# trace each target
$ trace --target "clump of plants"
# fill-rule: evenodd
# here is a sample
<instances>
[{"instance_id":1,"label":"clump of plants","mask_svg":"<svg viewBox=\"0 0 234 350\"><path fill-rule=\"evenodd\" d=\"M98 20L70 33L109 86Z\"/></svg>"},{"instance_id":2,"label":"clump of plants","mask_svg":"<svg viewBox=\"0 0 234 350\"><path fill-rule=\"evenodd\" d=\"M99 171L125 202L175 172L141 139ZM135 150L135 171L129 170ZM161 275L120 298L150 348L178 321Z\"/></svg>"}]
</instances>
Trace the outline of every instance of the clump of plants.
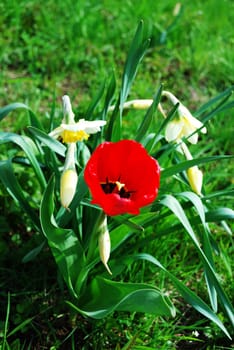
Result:
<instances>
[{"instance_id":1,"label":"clump of plants","mask_svg":"<svg viewBox=\"0 0 234 350\"><path fill-rule=\"evenodd\" d=\"M88 317L101 319L115 311L123 311L149 313L158 316L175 317L176 309L167 291L157 288L158 283L152 284L124 279L124 272L136 262L141 261L153 266L155 271L162 270L169 278L180 296L201 314L213 322L230 338L229 330L219 316L220 308L226 321L233 326L233 308L219 278L214 261L214 254L221 254L221 248L210 228L210 223L218 223L230 234L229 220L233 219L234 211L227 207L217 207L213 200L224 194L222 190L207 194L203 181L202 165L212 162L225 162L231 159L230 155L210 156L201 152L199 158L193 158L190 146L199 147L199 134L204 138L209 131L209 120L219 113L230 108L234 102L230 100L232 88L226 90L199 108L194 117L178 96L160 86L151 98L129 100L129 93L140 63L147 50L150 41L143 40L143 24L140 22L130 48L123 71L121 87L118 93L114 76L100 90L87 108L84 118L77 120L68 94L62 97L62 107L63 117L59 120L51 114L49 128L45 129L43 122L29 107L21 103L12 103L0 109L0 119L6 118L15 109L25 109L29 117L27 133L21 135L10 132L0 132L0 144L10 143L19 154L7 157L0 162L0 179L13 199L30 220L33 230L41 235L41 243L24 256L24 262L33 259L48 246L70 293L70 299L65 301L74 311ZM202 266L202 283L206 286L207 296L205 300L182 280L160 262L157 256L147 251L147 244L160 237L167 241L167 236L178 230L188 236ZM26 175L30 171L35 187L34 196L27 193L27 185L19 181L15 173L15 167L20 165ZM134 137L125 138L128 118L132 125ZM131 120L144 113L138 125ZM230 195L228 189L224 195Z\"/></svg>"}]
</instances>

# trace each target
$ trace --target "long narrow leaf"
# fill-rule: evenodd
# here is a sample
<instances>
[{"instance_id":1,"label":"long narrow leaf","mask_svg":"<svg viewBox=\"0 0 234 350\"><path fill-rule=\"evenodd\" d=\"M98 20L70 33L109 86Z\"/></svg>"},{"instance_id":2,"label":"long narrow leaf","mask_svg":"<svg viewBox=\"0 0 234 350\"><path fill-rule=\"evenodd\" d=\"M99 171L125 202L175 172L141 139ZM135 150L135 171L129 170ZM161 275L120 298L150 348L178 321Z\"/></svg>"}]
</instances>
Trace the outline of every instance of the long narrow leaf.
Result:
<instances>
[{"instance_id":1,"label":"long narrow leaf","mask_svg":"<svg viewBox=\"0 0 234 350\"><path fill-rule=\"evenodd\" d=\"M119 105L116 106L116 108L119 108L119 113L116 113L118 110L114 110L113 114L115 115L115 122L114 129L112 126L112 130L111 139L113 141L117 141L121 139L122 129L122 119L123 105L126 100L130 90L132 84L137 72L138 67L146 51L149 46L149 41L143 41L143 23L142 20L139 24L131 45L124 68L121 88L119 100Z\"/></svg>"},{"instance_id":2,"label":"long narrow leaf","mask_svg":"<svg viewBox=\"0 0 234 350\"><path fill-rule=\"evenodd\" d=\"M219 209L214 209L207 212L206 215L206 219L207 221L216 222L214 221L218 222L222 220L233 220L234 218L234 210L233 210L229 208L217 208Z\"/></svg>"},{"instance_id":3,"label":"long narrow leaf","mask_svg":"<svg viewBox=\"0 0 234 350\"><path fill-rule=\"evenodd\" d=\"M36 175L41 186L41 187L43 191L46 185L46 181L43 173L38 162L33 150L35 148L36 150L36 147L31 139L30 138L30 143L25 141L24 137L14 133L2 132L0 132L0 144L3 143L12 142L16 144L20 147L21 147L27 156L31 164L34 169Z\"/></svg>"},{"instance_id":4,"label":"long narrow leaf","mask_svg":"<svg viewBox=\"0 0 234 350\"><path fill-rule=\"evenodd\" d=\"M202 226L203 224L202 240L204 252L212 267L214 270L214 263L213 259L211 243L209 239L208 226L208 225L205 220L205 212L203 204L199 196L192 192L184 192L179 194L179 196L183 197L190 201L193 205L197 212L201 220ZM217 312L217 294L214 286L212 282L209 277L209 273L207 273L206 265L204 265L205 275L209 295L212 307L215 312Z\"/></svg>"},{"instance_id":5,"label":"long narrow leaf","mask_svg":"<svg viewBox=\"0 0 234 350\"><path fill-rule=\"evenodd\" d=\"M8 105L1 108L0 109L0 120L1 120L7 116L8 114L16 109L22 108L23 109L30 110L30 108L26 105L22 103L18 102L14 103Z\"/></svg>"},{"instance_id":6,"label":"long narrow leaf","mask_svg":"<svg viewBox=\"0 0 234 350\"><path fill-rule=\"evenodd\" d=\"M115 77L114 72L113 72L109 83L107 89L106 95L105 97L105 101L102 114L105 118L108 111L108 109L112 102L114 95L116 87L116 81Z\"/></svg>"},{"instance_id":7,"label":"long narrow leaf","mask_svg":"<svg viewBox=\"0 0 234 350\"><path fill-rule=\"evenodd\" d=\"M65 156L66 148L62 143L54 139L47 134L41 130L34 127L28 127L28 130L41 142L45 145L47 146L53 151L59 155L64 157Z\"/></svg>"},{"instance_id":8,"label":"long narrow leaf","mask_svg":"<svg viewBox=\"0 0 234 350\"><path fill-rule=\"evenodd\" d=\"M217 316L203 300L187 287L180 281L161 264L157 259L152 256L148 254L139 254L134 256L133 255L132 260L136 260L140 259L148 261L155 265L164 271L169 277L172 281L183 298L199 312L209 319L213 322L217 324L220 329L227 335L227 337L231 339L231 338L227 330L223 324Z\"/></svg>"},{"instance_id":9,"label":"long narrow leaf","mask_svg":"<svg viewBox=\"0 0 234 350\"><path fill-rule=\"evenodd\" d=\"M166 316L175 316L175 309L168 297L164 295L156 288L147 284L135 283L129 283L117 282L98 277L94 279L83 297L78 302L78 306L68 302L69 305L84 315L98 319L105 317L114 311L119 311L140 312Z\"/></svg>"},{"instance_id":10,"label":"long narrow leaf","mask_svg":"<svg viewBox=\"0 0 234 350\"><path fill-rule=\"evenodd\" d=\"M218 95L211 99L199 108L194 114L197 116L201 115L203 113L207 110L212 106L216 104L219 100L223 99L225 102L227 95L229 98L234 90L234 85L228 88L224 91Z\"/></svg>"},{"instance_id":11,"label":"long narrow leaf","mask_svg":"<svg viewBox=\"0 0 234 350\"><path fill-rule=\"evenodd\" d=\"M54 178L51 178L45 191L42 200L40 210L40 219L43 232L46 237L57 264L66 283L73 295L73 296L78 297L83 281L87 274L83 274L83 270L85 259L83 249L78 239L73 230L69 229L65 229L58 227L55 221L53 213L54 211L54 204L53 200L54 196ZM81 284L76 284L78 279ZM83 275L81 279L80 273Z\"/></svg>"},{"instance_id":12,"label":"long narrow leaf","mask_svg":"<svg viewBox=\"0 0 234 350\"><path fill-rule=\"evenodd\" d=\"M5 161L1 161L0 164L0 178L3 183L5 187L14 199L19 203L20 207L24 210L31 220L34 225L36 229L36 230L41 231L40 227L40 223L35 209L34 209L30 206L29 201L26 197L14 173L14 171L12 165L11 160L7 160Z\"/></svg>"},{"instance_id":13,"label":"long narrow leaf","mask_svg":"<svg viewBox=\"0 0 234 350\"><path fill-rule=\"evenodd\" d=\"M95 109L100 101L100 100L104 93L105 89L105 82L103 82L96 96L94 97L89 106L88 109L85 114L85 119L89 120L93 120L93 118L92 116Z\"/></svg>"},{"instance_id":14,"label":"long narrow leaf","mask_svg":"<svg viewBox=\"0 0 234 350\"><path fill-rule=\"evenodd\" d=\"M120 109L122 112L123 105L126 100L132 83L136 74L138 66L144 55L149 45L149 41L143 41L143 21L140 21L134 37L131 44L127 58L124 68L123 76L122 81L122 85L120 97Z\"/></svg>"},{"instance_id":15,"label":"long narrow leaf","mask_svg":"<svg viewBox=\"0 0 234 350\"><path fill-rule=\"evenodd\" d=\"M162 85L161 85L158 90L153 100L153 102L147 111L145 116L137 132L135 139L136 141L141 142L141 141L145 136L148 129L151 123L156 109L160 100L162 91Z\"/></svg>"},{"instance_id":16,"label":"long narrow leaf","mask_svg":"<svg viewBox=\"0 0 234 350\"><path fill-rule=\"evenodd\" d=\"M211 265L206 256L201 248L198 240L185 214L183 209L178 201L171 195L166 195L160 202L160 204L169 208L175 215L179 220L186 230L192 240L203 263L206 267L207 273L209 273L209 277L213 284L219 297L221 303L226 313L229 318L233 326L234 324L234 311L232 306L227 296L223 290L217 277Z\"/></svg>"},{"instance_id":17,"label":"long narrow leaf","mask_svg":"<svg viewBox=\"0 0 234 350\"><path fill-rule=\"evenodd\" d=\"M222 156L213 156L201 158L194 159L182 162L171 167L163 170L161 174L162 179L163 178L166 178L170 176L174 175L187 169L195 165L203 164L209 162L211 162L217 160L221 160L234 158L234 156L224 155L220 155Z\"/></svg>"}]
</instances>

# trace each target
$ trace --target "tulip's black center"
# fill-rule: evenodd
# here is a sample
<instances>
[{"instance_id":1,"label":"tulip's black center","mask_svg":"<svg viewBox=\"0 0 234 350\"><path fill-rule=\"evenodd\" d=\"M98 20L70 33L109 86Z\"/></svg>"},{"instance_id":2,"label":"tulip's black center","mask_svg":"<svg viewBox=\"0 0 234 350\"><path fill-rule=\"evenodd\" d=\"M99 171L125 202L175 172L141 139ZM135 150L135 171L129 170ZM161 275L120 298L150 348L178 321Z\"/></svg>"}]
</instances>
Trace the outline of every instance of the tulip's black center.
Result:
<instances>
[{"instance_id":1,"label":"tulip's black center","mask_svg":"<svg viewBox=\"0 0 234 350\"><path fill-rule=\"evenodd\" d=\"M107 177L106 182L100 184L103 190L106 194L116 193L117 194L122 198L130 198L131 194L136 191L128 191L125 185L120 182L120 178L119 177L118 181L109 181Z\"/></svg>"}]
</instances>

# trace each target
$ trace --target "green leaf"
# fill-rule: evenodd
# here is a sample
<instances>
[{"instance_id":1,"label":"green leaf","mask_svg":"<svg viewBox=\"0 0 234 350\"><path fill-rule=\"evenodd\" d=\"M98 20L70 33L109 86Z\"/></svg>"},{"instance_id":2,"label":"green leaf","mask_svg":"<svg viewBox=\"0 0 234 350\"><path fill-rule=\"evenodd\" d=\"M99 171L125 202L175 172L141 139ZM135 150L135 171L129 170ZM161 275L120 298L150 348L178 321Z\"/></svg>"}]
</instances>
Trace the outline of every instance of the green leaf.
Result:
<instances>
[{"instance_id":1,"label":"green leaf","mask_svg":"<svg viewBox=\"0 0 234 350\"><path fill-rule=\"evenodd\" d=\"M142 20L139 24L131 45L126 61L123 74L122 81L121 89L119 99L116 108L113 112L113 118L115 122L114 129L112 121L111 129L107 130L109 135L111 130L111 141L115 142L121 139L122 127L122 119L123 105L126 100L130 90L131 86L136 75L138 66L142 59L146 51L149 46L149 40L143 42L143 24Z\"/></svg>"},{"instance_id":2,"label":"green leaf","mask_svg":"<svg viewBox=\"0 0 234 350\"><path fill-rule=\"evenodd\" d=\"M171 195L166 195L160 202L160 204L169 208L175 215L179 220L184 227L186 231L189 235L196 248L202 262L205 267L210 280L215 288L220 301L226 313L229 318L233 326L234 324L234 311L229 299L223 290L221 285L209 261L201 248L198 240L187 218L183 209L178 201Z\"/></svg>"},{"instance_id":3,"label":"green leaf","mask_svg":"<svg viewBox=\"0 0 234 350\"><path fill-rule=\"evenodd\" d=\"M24 210L31 220L32 222L35 226L36 230L41 231L40 226L40 224L36 210L31 207L29 203L29 198L26 197L15 175L14 176L14 171L12 165L11 160L7 160L5 161L1 161L0 164L0 178L4 185L7 190L14 199L15 201L19 203L20 207Z\"/></svg>"},{"instance_id":4,"label":"green leaf","mask_svg":"<svg viewBox=\"0 0 234 350\"><path fill-rule=\"evenodd\" d=\"M125 225L135 232L140 233L141 233L145 230L144 229L141 225L134 223L129 217L129 219L124 216L119 215L117 216L112 217L113 221L117 222L119 227L120 224L124 224Z\"/></svg>"},{"instance_id":5,"label":"green leaf","mask_svg":"<svg viewBox=\"0 0 234 350\"><path fill-rule=\"evenodd\" d=\"M201 235L203 248L205 254L209 262L213 269L214 269L214 264L212 252L212 246L209 237L209 230L208 225L205 220L206 220L205 212L203 204L199 196L192 192L184 192L177 195L190 201L191 202L198 213L202 223L204 229ZM217 311L217 294L214 286L212 282L212 280L210 280L209 273L206 268L206 264L204 265L205 275L206 281L209 295L212 307L214 311Z\"/></svg>"},{"instance_id":6,"label":"green leaf","mask_svg":"<svg viewBox=\"0 0 234 350\"><path fill-rule=\"evenodd\" d=\"M199 108L194 114L195 116L199 116L206 111L212 106L218 102L220 99L221 101L219 104L219 106L226 102L226 101L232 94L234 89L234 85L228 88L224 91L218 95L211 99ZM213 113L213 112L214 111L210 112ZM216 110L216 107L215 108Z\"/></svg>"},{"instance_id":7,"label":"green leaf","mask_svg":"<svg viewBox=\"0 0 234 350\"><path fill-rule=\"evenodd\" d=\"M205 212L203 204L199 196L192 192L183 192L178 194L179 197L182 197L188 200L193 204L196 209L198 213L202 223L204 227L206 227L205 216Z\"/></svg>"},{"instance_id":8,"label":"green leaf","mask_svg":"<svg viewBox=\"0 0 234 350\"><path fill-rule=\"evenodd\" d=\"M90 286L86 290L85 294L78 302L78 307L70 303L68 304L84 315L98 319L100 319L108 315L114 311L119 311L140 312L153 314L159 316L175 316L175 309L168 297L164 295L156 288L147 284L135 283L129 283L117 282L98 277L92 281Z\"/></svg>"},{"instance_id":9,"label":"green leaf","mask_svg":"<svg viewBox=\"0 0 234 350\"><path fill-rule=\"evenodd\" d=\"M22 103L16 102L17 103L13 103L8 105L1 108L0 109L0 121L5 118L8 114L16 109L21 108L29 110L31 109L26 105Z\"/></svg>"},{"instance_id":10,"label":"green leaf","mask_svg":"<svg viewBox=\"0 0 234 350\"><path fill-rule=\"evenodd\" d=\"M147 224L153 222L151 221L155 221L155 213L150 212L150 213L143 214L133 217L126 222L124 222L124 224L118 226L112 230L110 230L111 239L112 251L116 249L127 239L134 233L140 234L139 233L140 227L146 226Z\"/></svg>"},{"instance_id":11,"label":"green leaf","mask_svg":"<svg viewBox=\"0 0 234 350\"><path fill-rule=\"evenodd\" d=\"M167 274L174 284L179 292L186 301L188 303L193 306L196 310L212 321L217 324L220 329L231 339L231 338L227 330L223 324L217 316L203 300L181 282L161 264L157 259L152 256L148 254L138 254L134 256L133 255L132 260L136 260L141 259L148 261L157 266L161 269Z\"/></svg>"},{"instance_id":12,"label":"green leaf","mask_svg":"<svg viewBox=\"0 0 234 350\"><path fill-rule=\"evenodd\" d=\"M73 296L78 297L83 284L87 276L88 270L85 269L85 258L83 249L78 239L73 230L69 229L65 229L58 227L53 216L54 208L53 196L54 190L54 178L51 178L45 191L42 200L40 210L40 219L43 232L48 241L50 247L56 262L63 277Z\"/></svg>"},{"instance_id":13,"label":"green leaf","mask_svg":"<svg viewBox=\"0 0 234 350\"><path fill-rule=\"evenodd\" d=\"M160 100L162 91L162 85L161 85L158 90L153 100L153 102L147 111L145 116L142 122L137 131L137 133L135 139L136 141L141 142L142 140L145 136L151 123L156 109Z\"/></svg>"},{"instance_id":14,"label":"green leaf","mask_svg":"<svg viewBox=\"0 0 234 350\"><path fill-rule=\"evenodd\" d=\"M122 80L122 86L120 96L120 111L122 111L123 105L129 93L131 86L136 74L138 66L144 55L149 45L149 41L148 40L144 42L143 41L143 31L144 27L143 25L143 21L140 21L130 47L124 69Z\"/></svg>"},{"instance_id":15,"label":"green leaf","mask_svg":"<svg viewBox=\"0 0 234 350\"><path fill-rule=\"evenodd\" d=\"M115 77L114 72L113 72L108 86L105 98L105 101L102 114L105 117L108 111L109 106L111 105L112 99L113 99L116 87L116 81Z\"/></svg>"},{"instance_id":16,"label":"green leaf","mask_svg":"<svg viewBox=\"0 0 234 350\"><path fill-rule=\"evenodd\" d=\"M229 208L220 208L212 210L211 210L206 213L206 220L210 222L218 222L224 220L229 220L227 219L233 220L234 218L234 210L233 210Z\"/></svg>"},{"instance_id":17,"label":"green leaf","mask_svg":"<svg viewBox=\"0 0 234 350\"><path fill-rule=\"evenodd\" d=\"M31 139L27 139L27 142L25 138L25 137L19 135L14 133L6 132L0 132L0 144L3 143L12 142L16 144L23 149L23 150L27 156L31 164L34 169L35 173L42 188L43 191L46 185L46 180L35 155L34 149L36 149L36 147L34 143Z\"/></svg>"},{"instance_id":18,"label":"green leaf","mask_svg":"<svg viewBox=\"0 0 234 350\"><path fill-rule=\"evenodd\" d=\"M161 177L162 179L165 178L172 176L185 170L195 165L203 164L209 162L217 160L221 160L234 158L234 156L226 155L223 155L219 156L212 156L203 158L199 158L186 161L182 162L171 167L163 170L161 173Z\"/></svg>"},{"instance_id":19,"label":"green leaf","mask_svg":"<svg viewBox=\"0 0 234 350\"><path fill-rule=\"evenodd\" d=\"M37 139L45 145L47 146L53 151L61 156L63 156L64 158L66 151L66 147L60 142L54 139L47 134L41 130L34 127L29 126L28 129Z\"/></svg>"},{"instance_id":20,"label":"green leaf","mask_svg":"<svg viewBox=\"0 0 234 350\"><path fill-rule=\"evenodd\" d=\"M35 259L37 256L41 251L45 245L46 241L44 240L40 245L30 251L23 257L22 261L23 263L27 263Z\"/></svg>"},{"instance_id":21,"label":"green leaf","mask_svg":"<svg viewBox=\"0 0 234 350\"><path fill-rule=\"evenodd\" d=\"M100 101L100 100L104 93L105 89L105 82L103 82L97 94L92 100L89 106L87 111L86 111L84 119L91 120L93 120L93 113L95 109Z\"/></svg>"},{"instance_id":22,"label":"green leaf","mask_svg":"<svg viewBox=\"0 0 234 350\"><path fill-rule=\"evenodd\" d=\"M225 109L229 109L233 107L233 102L232 102L228 104L226 103L229 98L232 94L231 92L230 94L223 99L218 105L217 107L216 107L205 116L202 120L203 123L205 123L213 117L219 113L225 110Z\"/></svg>"}]
</instances>

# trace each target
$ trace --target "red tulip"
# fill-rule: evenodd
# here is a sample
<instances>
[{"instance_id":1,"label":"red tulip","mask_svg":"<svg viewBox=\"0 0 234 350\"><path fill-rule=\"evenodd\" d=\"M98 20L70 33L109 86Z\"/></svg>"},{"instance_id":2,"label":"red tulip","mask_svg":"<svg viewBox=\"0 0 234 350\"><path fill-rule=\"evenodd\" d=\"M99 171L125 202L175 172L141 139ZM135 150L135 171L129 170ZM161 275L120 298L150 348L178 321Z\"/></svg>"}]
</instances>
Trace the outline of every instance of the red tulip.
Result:
<instances>
[{"instance_id":1,"label":"red tulip","mask_svg":"<svg viewBox=\"0 0 234 350\"><path fill-rule=\"evenodd\" d=\"M123 140L115 143L109 142L104 142L98 146L91 156L86 166L84 173L84 178L91 192L93 198L92 203L98 204L106 214L112 216L126 213L133 214L139 214L139 209L144 206L150 204L156 197L158 192L160 176L160 169L156 160L150 156L141 144L132 140Z\"/></svg>"}]
</instances>

